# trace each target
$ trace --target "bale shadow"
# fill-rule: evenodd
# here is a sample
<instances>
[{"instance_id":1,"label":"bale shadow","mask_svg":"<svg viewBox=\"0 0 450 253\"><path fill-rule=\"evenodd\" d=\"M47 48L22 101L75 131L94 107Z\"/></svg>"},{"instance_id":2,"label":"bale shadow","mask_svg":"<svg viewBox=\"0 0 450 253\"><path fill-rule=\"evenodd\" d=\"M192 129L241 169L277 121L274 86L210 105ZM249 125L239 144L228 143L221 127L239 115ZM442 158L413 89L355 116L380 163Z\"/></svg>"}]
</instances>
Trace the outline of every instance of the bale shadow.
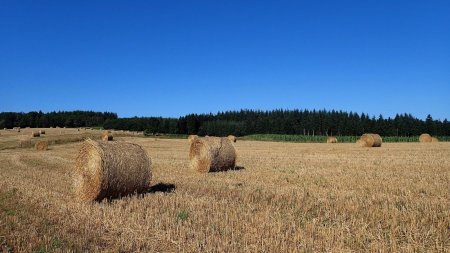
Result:
<instances>
[{"instance_id":1,"label":"bale shadow","mask_svg":"<svg viewBox=\"0 0 450 253\"><path fill-rule=\"evenodd\" d=\"M235 166L233 169L233 167L222 170L214 171L210 171L207 173L225 173L231 171L236 171L243 170L246 168L242 166Z\"/></svg>"},{"instance_id":2,"label":"bale shadow","mask_svg":"<svg viewBox=\"0 0 450 253\"><path fill-rule=\"evenodd\" d=\"M170 193L174 191L175 191L176 187L175 184L159 183L158 184L151 186L149 190L148 189L148 193L158 193L156 192Z\"/></svg>"},{"instance_id":3,"label":"bale shadow","mask_svg":"<svg viewBox=\"0 0 450 253\"><path fill-rule=\"evenodd\" d=\"M230 169L230 170L237 171L241 170L245 170L245 167L243 166L235 166L235 167Z\"/></svg>"},{"instance_id":4,"label":"bale shadow","mask_svg":"<svg viewBox=\"0 0 450 253\"><path fill-rule=\"evenodd\" d=\"M116 201L124 198L136 196L136 197L141 198L145 197L145 195L155 193L161 192L164 193L170 193L174 192L176 188L175 184L158 183L158 184L151 186L147 191L140 193L132 193L124 195L120 195L112 197L107 197L102 199L94 200L94 201L98 203L105 202L110 204Z\"/></svg>"}]
</instances>

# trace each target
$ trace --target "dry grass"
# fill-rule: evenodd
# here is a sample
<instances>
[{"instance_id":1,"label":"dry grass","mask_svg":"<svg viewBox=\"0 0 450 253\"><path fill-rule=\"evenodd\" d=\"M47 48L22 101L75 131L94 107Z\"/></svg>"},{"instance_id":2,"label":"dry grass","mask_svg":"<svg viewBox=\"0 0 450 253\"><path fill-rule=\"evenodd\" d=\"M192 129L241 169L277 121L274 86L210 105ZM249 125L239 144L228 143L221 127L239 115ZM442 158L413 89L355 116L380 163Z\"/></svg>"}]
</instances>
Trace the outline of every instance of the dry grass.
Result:
<instances>
[{"instance_id":1,"label":"dry grass","mask_svg":"<svg viewBox=\"0 0 450 253\"><path fill-rule=\"evenodd\" d=\"M61 144L73 142L79 142L84 140L87 138L96 139L100 139L101 135L104 131L100 130L85 129L78 131L78 129L74 128L73 129L69 128L64 129L60 128L49 128L41 129L47 134L42 135L38 138L30 138L33 132L39 133L39 129L25 128L19 133L15 131L11 130L2 131L2 134L0 138L0 150L5 149L11 149L25 147L34 147L35 143L41 140L48 141L50 145ZM116 131L113 131L114 135L118 137L134 136L133 134ZM30 145L22 146L20 141L25 139L30 141Z\"/></svg>"},{"instance_id":2,"label":"dry grass","mask_svg":"<svg viewBox=\"0 0 450 253\"><path fill-rule=\"evenodd\" d=\"M108 202L85 204L76 202L68 185L79 145L75 143L53 146L48 152L36 152L31 149L9 149L0 151L0 242L17 252L45 251L174 252L311 252L323 251L344 252L447 252L450 247L449 231L450 221L450 143L441 142L428 145L417 143L385 143L378 149L362 149L352 144L308 144L241 141L234 144L239 154L237 165L246 168L241 170L209 174L193 173L189 168L189 145L185 140L124 138L141 145L152 154L153 166L152 190L145 195L128 197Z\"/></svg>"}]
</instances>

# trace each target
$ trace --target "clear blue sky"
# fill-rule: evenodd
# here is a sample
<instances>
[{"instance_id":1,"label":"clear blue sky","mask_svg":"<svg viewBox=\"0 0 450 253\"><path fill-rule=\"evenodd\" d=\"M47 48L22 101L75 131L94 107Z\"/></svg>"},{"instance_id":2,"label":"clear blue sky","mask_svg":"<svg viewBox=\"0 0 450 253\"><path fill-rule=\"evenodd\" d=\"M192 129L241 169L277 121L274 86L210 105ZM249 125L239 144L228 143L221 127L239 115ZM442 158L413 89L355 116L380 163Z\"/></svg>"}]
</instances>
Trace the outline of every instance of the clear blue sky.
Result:
<instances>
[{"instance_id":1,"label":"clear blue sky","mask_svg":"<svg viewBox=\"0 0 450 253\"><path fill-rule=\"evenodd\" d=\"M180 116L189 113L205 113L245 108L252 109L334 109L388 116L406 112L423 119L429 113L436 119L450 118L450 1L401 1L397 0L381 1L228 1L40 1L2 0L0 6L0 111L63 110L88 110L117 112L121 117L136 116Z\"/></svg>"}]
</instances>

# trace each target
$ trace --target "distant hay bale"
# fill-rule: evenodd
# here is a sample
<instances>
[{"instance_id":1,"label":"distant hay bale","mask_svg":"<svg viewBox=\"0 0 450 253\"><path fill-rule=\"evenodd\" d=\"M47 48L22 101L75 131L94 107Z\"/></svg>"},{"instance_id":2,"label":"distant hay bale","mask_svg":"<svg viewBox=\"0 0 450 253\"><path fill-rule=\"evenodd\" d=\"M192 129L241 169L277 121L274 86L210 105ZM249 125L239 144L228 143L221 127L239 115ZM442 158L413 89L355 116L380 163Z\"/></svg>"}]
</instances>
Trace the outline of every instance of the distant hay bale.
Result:
<instances>
[{"instance_id":1,"label":"distant hay bale","mask_svg":"<svg viewBox=\"0 0 450 253\"><path fill-rule=\"evenodd\" d=\"M149 188L152 175L151 168L151 160L145 150L140 146L136 144L125 142L101 142L88 139L82 144L77 157L74 175L74 182L75 194L77 198L83 201L88 201L101 200L105 198L114 198L135 193L143 193Z\"/></svg>"},{"instance_id":2,"label":"distant hay bale","mask_svg":"<svg viewBox=\"0 0 450 253\"><path fill-rule=\"evenodd\" d=\"M45 134L45 130L40 130L39 133L42 134L40 135Z\"/></svg>"},{"instance_id":3,"label":"distant hay bale","mask_svg":"<svg viewBox=\"0 0 450 253\"><path fill-rule=\"evenodd\" d=\"M48 149L48 145L49 145L48 141L38 141L35 145L35 149L41 151L49 150Z\"/></svg>"},{"instance_id":4,"label":"distant hay bale","mask_svg":"<svg viewBox=\"0 0 450 253\"><path fill-rule=\"evenodd\" d=\"M439 139L435 137L432 137L432 142L439 142Z\"/></svg>"},{"instance_id":5,"label":"distant hay bale","mask_svg":"<svg viewBox=\"0 0 450 253\"><path fill-rule=\"evenodd\" d=\"M188 138L188 142L191 143L192 143L194 139L198 138L198 135L189 135Z\"/></svg>"},{"instance_id":6,"label":"distant hay bale","mask_svg":"<svg viewBox=\"0 0 450 253\"><path fill-rule=\"evenodd\" d=\"M237 140L237 138L236 137L232 135L228 135L228 137L227 137L231 142L235 143Z\"/></svg>"},{"instance_id":7,"label":"distant hay bale","mask_svg":"<svg viewBox=\"0 0 450 253\"><path fill-rule=\"evenodd\" d=\"M380 135L371 133L366 133L368 134L363 134L360 138L359 142L357 142L360 146L365 147L381 147L382 141L382 139Z\"/></svg>"},{"instance_id":8,"label":"distant hay bale","mask_svg":"<svg viewBox=\"0 0 450 253\"><path fill-rule=\"evenodd\" d=\"M32 131L31 136L32 137L40 137L40 132L38 131Z\"/></svg>"},{"instance_id":9,"label":"distant hay bale","mask_svg":"<svg viewBox=\"0 0 450 253\"><path fill-rule=\"evenodd\" d=\"M235 168L236 156L237 158L236 151L232 143L228 138L212 137L207 137L203 138L196 138L191 142L189 155L191 167L199 172L211 172L224 171Z\"/></svg>"},{"instance_id":10,"label":"distant hay bale","mask_svg":"<svg viewBox=\"0 0 450 253\"><path fill-rule=\"evenodd\" d=\"M327 143L338 143L338 141L336 137L329 136L327 139Z\"/></svg>"},{"instance_id":11,"label":"distant hay bale","mask_svg":"<svg viewBox=\"0 0 450 253\"><path fill-rule=\"evenodd\" d=\"M31 140L30 138L23 138L21 139L20 139L18 143L19 147L23 148L27 148L32 147Z\"/></svg>"},{"instance_id":12,"label":"distant hay bale","mask_svg":"<svg viewBox=\"0 0 450 253\"><path fill-rule=\"evenodd\" d=\"M431 135L427 134L428 133L424 133L420 135L419 138L419 142L432 142L432 138Z\"/></svg>"},{"instance_id":13,"label":"distant hay bale","mask_svg":"<svg viewBox=\"0 0 450 253\"><path fill-rule=\"evenodd\" d=\"M113 135L111 133L105 132L102 134L102 140L105 141L112 141L113 139Z\"/></svg>"}]
</instances>

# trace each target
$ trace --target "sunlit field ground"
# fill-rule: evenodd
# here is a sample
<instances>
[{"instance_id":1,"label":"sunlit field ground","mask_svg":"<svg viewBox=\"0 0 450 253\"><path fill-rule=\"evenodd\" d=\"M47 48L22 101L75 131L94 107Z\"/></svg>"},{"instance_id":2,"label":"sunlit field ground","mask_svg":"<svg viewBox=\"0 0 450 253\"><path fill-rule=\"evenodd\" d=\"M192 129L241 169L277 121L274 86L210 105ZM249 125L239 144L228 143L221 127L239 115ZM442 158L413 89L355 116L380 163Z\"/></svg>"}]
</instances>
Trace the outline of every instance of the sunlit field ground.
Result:
<instances>
[{"instance_id":1,"label":"sunlit field ground","mask_svg":"<svg viewBox=\"0 0 450 253\"><path fill-rule=\"evenodd\" d=\"M44 252L64 251L161 252L313 252L319 251L352 252L372 251L377 252L414 252L433 251L450 252L450 143L384 143L381 148L361 148L354 144L311 144L272 142L240 141L236 143L239 170L218 173L200 174L189 168L187 140L132 137L114 138L140 144L147 150L153 161L152 187L147 194L98 203L78 203L72 194L71 174L80 142L51 145L49 151L37 151L32 148L11 147L27 130L22 128L21 133L0 131L0 246L4 251L25 252L35 251ZM46 129L46 138L68 138L82 134L76 129Z\"/></svg>"}]
</instances>

